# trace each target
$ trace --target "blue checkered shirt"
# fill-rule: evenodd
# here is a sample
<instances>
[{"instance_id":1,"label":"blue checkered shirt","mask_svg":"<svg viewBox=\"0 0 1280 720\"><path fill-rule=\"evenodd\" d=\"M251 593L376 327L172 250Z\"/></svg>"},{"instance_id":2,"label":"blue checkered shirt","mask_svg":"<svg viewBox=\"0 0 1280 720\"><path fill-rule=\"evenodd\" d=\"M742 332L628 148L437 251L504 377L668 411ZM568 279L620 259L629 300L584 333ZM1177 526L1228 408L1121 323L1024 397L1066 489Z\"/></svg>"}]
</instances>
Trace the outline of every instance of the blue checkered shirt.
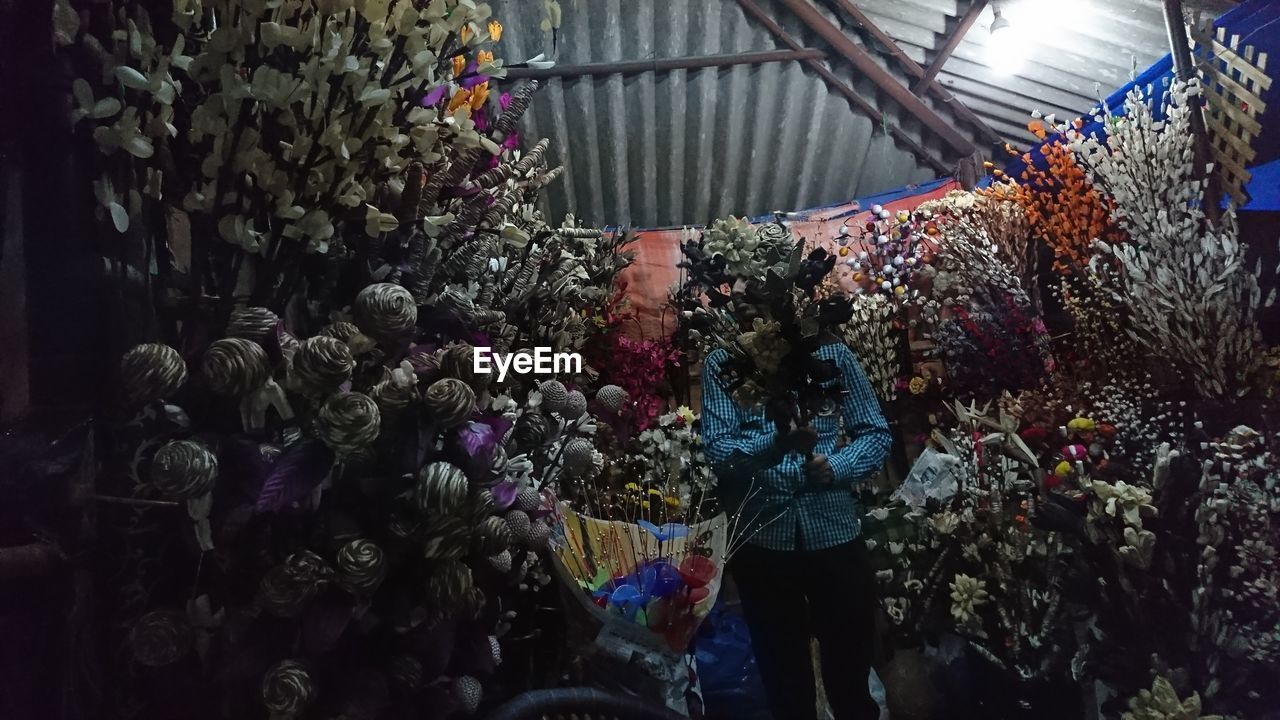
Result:
<instances>
[{"instance_id":1,"label":"blue checkered shirt","mask_svg":"<svg viewBox=\"0 0 1280 720\"><path fill-rule=\"evenodd\" d=\"M804 480L804 454L776 449L777 428L761 409L742 408L730 397L720 379L719 367L728 355L722 348L707 356L702 373L702 429L705 455L715 470L728 513L743 508L737 532L754 545L773 550L823 549L854 540L861 532L853 486L875 472L884 461L893 439L872 389L853 352L841 343L830 343L816 350L815 357L836 361L843 393L838 406L817 414L812 422L819 434L815 453L827 455L835 478L832 485L816 486ZM842 437L848 442L838 445Z\"/></svg>"}]
</instances>

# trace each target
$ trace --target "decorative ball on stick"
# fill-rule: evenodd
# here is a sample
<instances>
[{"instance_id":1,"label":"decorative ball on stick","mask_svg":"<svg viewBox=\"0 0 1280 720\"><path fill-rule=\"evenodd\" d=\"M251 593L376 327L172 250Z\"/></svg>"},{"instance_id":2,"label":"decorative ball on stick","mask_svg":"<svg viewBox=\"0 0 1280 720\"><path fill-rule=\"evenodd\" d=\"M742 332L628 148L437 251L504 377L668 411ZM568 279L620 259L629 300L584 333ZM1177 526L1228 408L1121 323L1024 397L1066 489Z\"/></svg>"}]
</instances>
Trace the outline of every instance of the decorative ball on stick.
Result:
<instances>
[{"instance_id":1,"label":"decorative ball on stick","mask_svg":"<svg viewBox=\"0 0 1280 720\"><path fill-rule=\"evenodd\" d=\"M130 407L140 407L171 396L178 392L187 379L187 370L185 362L176 350L166 345L155 343L147 343L134 346L121 358L121 382L124 400Z\"/></svg>"},{"instance_id":2,"label":"decorative ball on stick","mask_svg":"<svg viewBox=\"0 0 1280 720\"><path fill-rule=\"evenodd\" d=\"M281 319L272 311L264 307L250 306L233 309L226 330L227 337L247 339L263 344L276 329Z\"/></svg>"},{"instance_id":3,"label":"decorative ball on stick","mask_svg":"<svg viewBox=\"0 0 1280 720\"><path fill-rule=\"evenodd\" d=\"M169 441L157 451L152 461L150 472L151 482L164 496L181 500L189 500L203 496L213 489L218 473L217 457L203 444L189 440Z\"/></svg>"},{"instance_id":4,"label":"decorative ball on stick","mask_svg":"<svg viewBox=\"0 0 1280 720\"><path fill-rule=\"evenodd\" d=\"M461 514L465 510L469 497L469 485L464 471L451 463L440 461L427 464L419 470L417 480L412 491L415 503L420 512L432 516Z\"/></svg>"},{"instance_id":5,"label":"decorative ball on stick","mask_svg":"<svg viewBox=\"0 0 1280 720\"><path fill-rule=\"evenodd\" d=\"M506 522L503 518L491 515L482 522L476 533L477 545L481 556L491 557L507 549L511 541L511 534Z\"/></svg>"},{"instance_id":6,"label":"decorative ball on stick","mask_svg":"<svg viewBox=\"0 0 1280 720\"><path fill-rule=\"evenodd\" d=\"M220 395L242 397L262 387L270 377L269 363L266 353L258 343L240 338L223 338L213 342L206 351L203 359L202 372L211 390Z\"/></svg>"},{"instance_id":7,"label":"decorative ball on stick","mask_svg":"<svg viewBox=\"0 0 1280 720\"><path fill-rule=\"evenodd\" d=\"M456 378L443 378L431 384L424 394L423 401L430 418L446 429L450 429L461 425L476 412L476 398L474 390L465 382Z\"/></svg>"},{"instance_id":8,"label":"decorative ball on stick","mask_svg":"<svg viewBox=\"0 0 1280 720\"><path fill-rule=\"evenodd\" d=\"M378 436L381 426L381 419L377 404L368 396L360 393L349 392L334 394L326 401L317 415L316 426L320 439L340 456L351 455L369 446Z\"/></svg>"},{"instance_id":9,"label":"decorative ball on stick","mask_svg":"<svg viewBox=\"0 0 1280 720\"><path fill-rule=\"evenodd\" d=\"M189 651L193 639L191 629L184 614L170 610L154 610L142 616L134 625L129 634L129 646L132 656L138 663L150 667L160 667L171 664L181 659Z\"/></svg>"},{"instance_id":10,"label":"decorative ball on stick","mask_svg":"<svg viewBox=\"0 0 1280 720\"><path fill-rule=\"evenodd\" d=\"M301 662L293 660L284 660L267 672L263 679L261 689L263 701L273 720L291 720L302 715L314 701L316 692L312 676Z\"/></svg>"},{"instance_id":11,"label":"decorative ball on stick","mask_svg":"<svg viewBox=\"0 0 1280 720\"><path fill-rule=\"evenodd\" d=\"M401 286L390 283L377 283L366 287L357 295L353 308L356 325L367 335L381 341L395 340L407 335L417 323L417 306L410 292Z\"/></svg>"},{"instance_id":12,"label":"decorative ball on stick","mask_svg":"<svg viewBox=\"0 0 1280 720\"><path fill-rule=\"evenodd\" d=\"M483 395L488 389L490 382L490 375L486 373L476 373L474 365L474 358L475 348L471 345L462 341L450 344L438 353L439 371L442 377L456 378L466 383L474 391L477 396Z\"/></svg>"},{"instance_id":13,"label":"decorative ball on stick","mask_svg":"<svg viewBox=\"0 0 1280 720\"><path fill-rule=\"evenodd\" d=\"M331 337L346 343L355 337L361 334L359 329L354 323L343 321L337 321L322 328L319 332L319 336Z\"/></svg>"},{"instance_id":14,"label":"decorative ball on stick","mask_svg":"<svg viewBox=\"0 0 1280 720\"><path fill-rule=\"evenodd\" d=\"M538 389L542 396L542 404L545 409L550 412L559 412L563 410L568 398L568 391L560 381L552 379L544 381L538 385Z\"/></svg>"},{"instance_id":15,"label":"decorative ball on stick","mask_svg":"<svg viewBox=\"0 0 1280 720\"><path fill-rule=\"evenodd\" d=\"M356 539L349 542L339 550L336 561L337 579L340 584L351 593L365 595L372 594L382 582L387 570L384 551L375 543L366 539Z\"/></svg>"},{"instance_id":16,"label":"decorative ball on stick","mask_svg":"<svg viewBox=\"0 0 1280 720\"><path fill-rule=\"evenodd\" d=\"M335 392L350 379L355 366L355 361L347 344L339 339L322 335L305 339L291 359L289 371L290 386L301 394L314 397L322 397Z\"/></svg>"}]
</instances>

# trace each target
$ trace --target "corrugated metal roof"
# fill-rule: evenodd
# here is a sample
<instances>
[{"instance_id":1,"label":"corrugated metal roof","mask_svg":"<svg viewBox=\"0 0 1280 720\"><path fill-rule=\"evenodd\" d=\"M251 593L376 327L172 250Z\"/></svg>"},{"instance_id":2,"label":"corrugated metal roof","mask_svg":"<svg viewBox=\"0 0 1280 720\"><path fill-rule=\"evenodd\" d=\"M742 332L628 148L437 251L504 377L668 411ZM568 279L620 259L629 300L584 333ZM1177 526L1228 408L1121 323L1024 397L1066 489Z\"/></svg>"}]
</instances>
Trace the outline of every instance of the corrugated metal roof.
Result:
<instances>
[{"instance_id":1,"label":"corrugated metal roof","mask_svg":"<svg viewBox=\"0 0 1280 720\"><path fill-rule=\"evenodd\" d=\"M588 222L652 227L706 222L713 217L819 206L931 179L939 174L855 108L806 65L796 62L546 80L522 127L529 136L551 138L551 162L566 165L564 178L546 191L546 209L554 215L570 211ZM1144 68L1167 51L1159 0L1074 0L1068 5L1041 0L1006 0L1000 4L1020 36L1030 39L1025 63L1012 74L997 74L989 45L992 9L985 10L938 76L938 81L1003 137L1019 145L1030 141L1024 125L1031 110L1077 116L1128 78L1133 67ZM733 0L560 0L563 11L556 61L562 65L714 55L778 49L783 46ZM970 4L969 0L855 0L855 4L913 60L926 67ZM887 98L775 0L755 2L804 46L826 50L828 67L937 158L949 164L958 160L949 148ZM489 0L495 15L507 26L498 53L512 63L552 49L552 35L540 30L545 4L536 0ZM817 0L815 4L905 85L914 81L840 12ZM1213 15L1233 4L1227 0L1185 0L1188 7L1202 6ZM955 119L943 102L931 97L926 100L943 117ZM956 126L978 139L973 130L956 120Z\"/></svg>"}]
</instances>

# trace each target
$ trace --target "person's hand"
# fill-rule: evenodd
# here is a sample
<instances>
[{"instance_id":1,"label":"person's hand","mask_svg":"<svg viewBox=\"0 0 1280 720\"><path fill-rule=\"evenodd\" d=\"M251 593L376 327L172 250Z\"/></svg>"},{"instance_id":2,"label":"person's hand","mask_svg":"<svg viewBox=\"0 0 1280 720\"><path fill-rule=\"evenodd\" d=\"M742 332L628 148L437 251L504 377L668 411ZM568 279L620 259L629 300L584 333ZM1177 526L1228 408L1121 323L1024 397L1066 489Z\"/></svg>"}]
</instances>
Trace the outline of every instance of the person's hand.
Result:
<instances>
[{"instance_id":1,"label":"person's hand","mask_svg":"<svg viewBox=\"0 0 1280 720\"><path fill-rule=\"evenodd\" d=\"M806 463L805 468L806 476L809 481L818 484L830 484L834 483L834 472L830 464L827 456L823 454L816 454Z\"/></svg>"},{"instance_id":2,"label":"person's hand","mask_svg":"<svg viewBox=\"0 0 1280 720\"><path fill-rule=\"evenodd\" d=\"M784 450L798 452L806 454L811 452L818 442L818 432L811 426L792 429L781 436L779 444Z\"/></svg>"}]
</instances>

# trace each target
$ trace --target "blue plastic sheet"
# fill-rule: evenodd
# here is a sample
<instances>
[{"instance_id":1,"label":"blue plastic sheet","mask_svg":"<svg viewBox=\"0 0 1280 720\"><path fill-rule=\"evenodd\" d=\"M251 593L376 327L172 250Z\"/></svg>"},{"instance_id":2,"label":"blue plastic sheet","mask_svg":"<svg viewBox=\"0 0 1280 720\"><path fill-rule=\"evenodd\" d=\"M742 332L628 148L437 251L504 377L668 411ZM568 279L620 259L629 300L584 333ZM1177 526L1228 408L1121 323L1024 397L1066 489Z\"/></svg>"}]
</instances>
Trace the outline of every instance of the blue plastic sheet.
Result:
<instances>
[{"instance_id":1,"label":"blue plastic sheet","mask_svg":"<svg viewBox=\"0 0 1280 720\"><path fill-rule=\"evenodd\" d=\"M771 720L767 707L767 700L752 651L749 633L744 619L737 609L718 603L711 611L700 627L695 644L696 657L707 720Z\"/></svg>"}]
</instances>

